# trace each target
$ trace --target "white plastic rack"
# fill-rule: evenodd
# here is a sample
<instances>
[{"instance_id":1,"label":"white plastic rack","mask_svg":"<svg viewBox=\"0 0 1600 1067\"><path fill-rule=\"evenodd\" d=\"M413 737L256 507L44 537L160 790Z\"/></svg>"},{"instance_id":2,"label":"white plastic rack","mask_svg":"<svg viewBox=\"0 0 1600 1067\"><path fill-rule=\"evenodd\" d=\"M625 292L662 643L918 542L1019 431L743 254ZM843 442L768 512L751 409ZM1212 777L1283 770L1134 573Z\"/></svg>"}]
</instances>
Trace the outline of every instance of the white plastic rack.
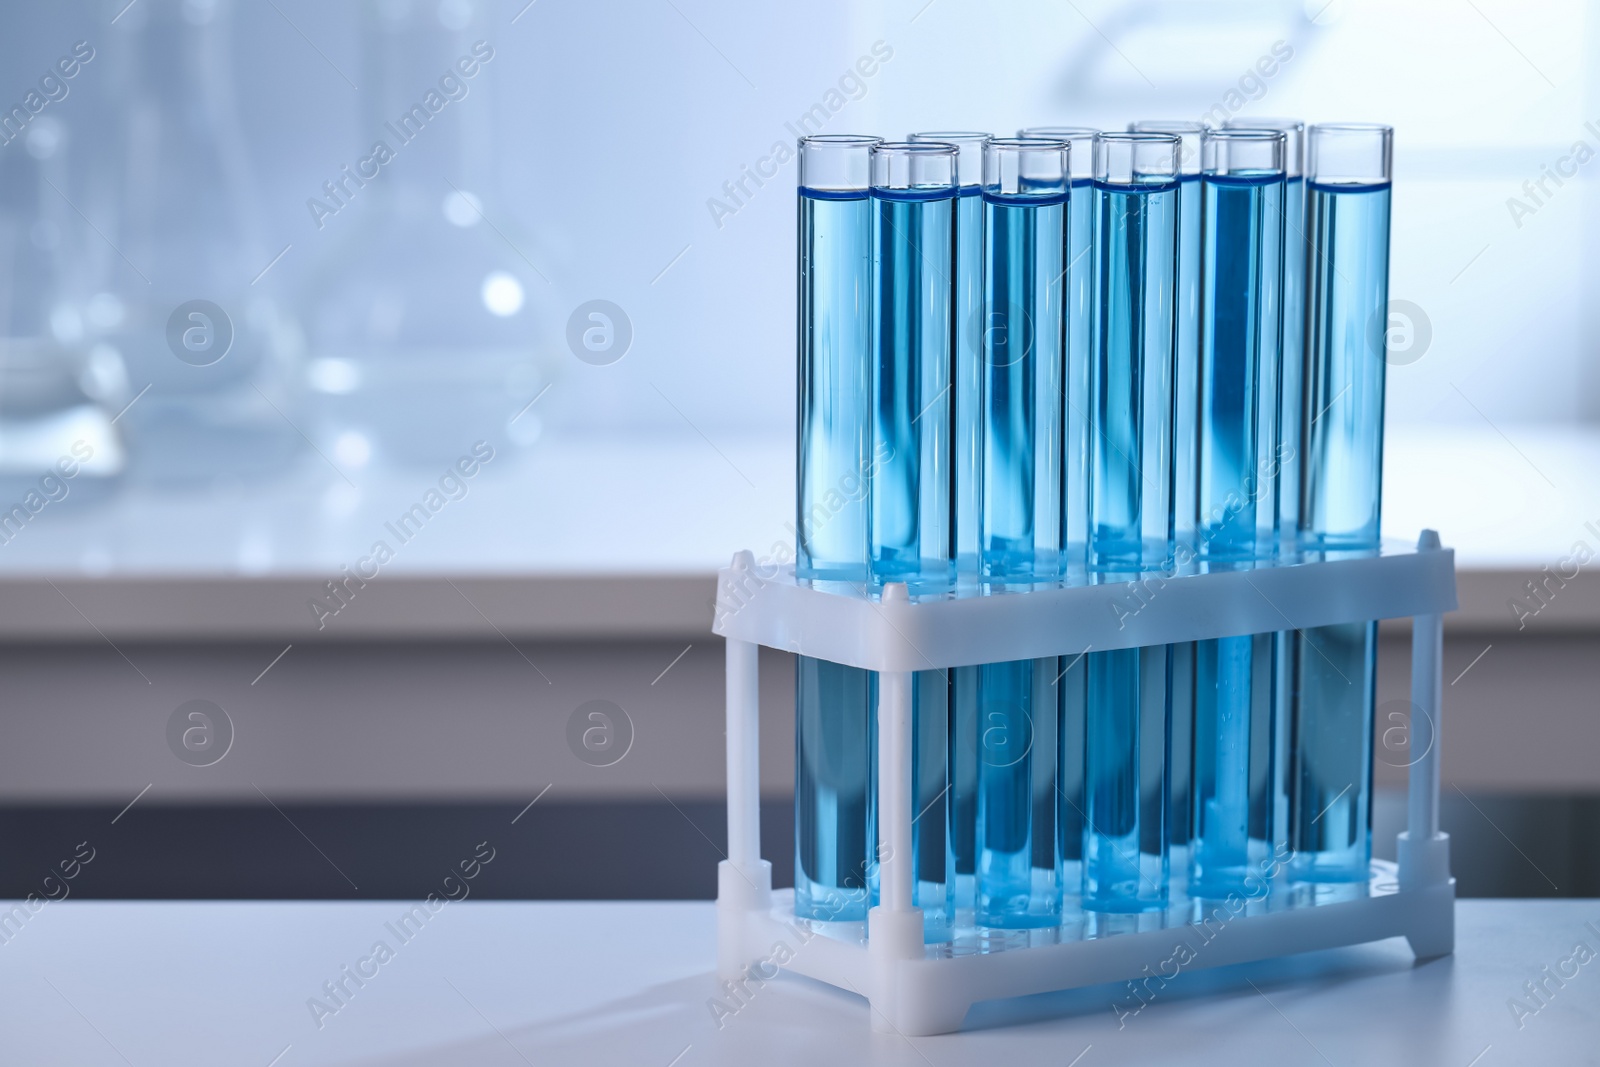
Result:
<instances>
[{"instance_id":1,"label":"white plastic rack","mask_svg":"<svg viewBox=\"0 0 1600 1067\"><path fill-rule=\"evenodd\" d=\"M1152 577L1138 612L1129 614L1127 584L1035 586L1025 591L913 598L903 584L889 584L878 598L844 584L796 582L791 569L763 575L750 552L740 552L719 576L716 633L726 638L728 857L718 865L718 959L721 978L770 980L775 966L867 997L874 1029L921 1036L958 1030L972 1003L1254 960L1404 936L1419 959L1449 954L1454 946L1454 878L1450 875L1448 837L1438 829L1442 615L1456 607L1454 559L1433 531L1424 531L1415 547L1387 542L1378 552L1335 554L1230 572ZM911 684L913 671L1148 646L1402 617L1412 618L1412 712L1432 725L1409 766L1407 829L1398 835L1398 865L1374 860L1370 882L1353 886L1284 886L1237 909L1187 900L1175 878L1172 908L1147 915L1069 914L1060 927L1042 931L978 931L975 937L925 946L922 911L912 904ZM878 672L880 902L864 923L810 923L794 918L791 891L772 892L770 863L760 857L757 651L760 645Z\"/></svg>"}]
</instances>

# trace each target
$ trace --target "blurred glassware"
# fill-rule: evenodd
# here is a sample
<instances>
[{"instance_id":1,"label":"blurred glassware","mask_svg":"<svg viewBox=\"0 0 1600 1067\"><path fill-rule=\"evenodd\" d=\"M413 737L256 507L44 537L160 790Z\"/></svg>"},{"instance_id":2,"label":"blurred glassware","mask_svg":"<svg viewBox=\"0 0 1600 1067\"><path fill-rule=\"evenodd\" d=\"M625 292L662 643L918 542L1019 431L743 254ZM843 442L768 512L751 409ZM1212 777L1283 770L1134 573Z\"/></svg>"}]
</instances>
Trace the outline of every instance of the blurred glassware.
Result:
<instances>
[{"instance_id":1,"label":"blurred glassware","mask_svg":"<svg viewBox=\"0 0 1600 1067\"><path fill-rule=\"evenodd\" d=\"M114 220L106 235L114 253L99 255L101 292L92 298L107 309L93 350L104 381L126 380L126 388L109 389L102 399L120 414L117 422L126 436L135 478L148 481L187 483L268 476L287 467L301 450L300 376L295 372L291 322L270 296L270 284L253 284L273 254L256 233L257 205L234 95L231 0L146 0L125 10L114 28L128 38L103 49L113 96L106 129L114 142L111 180L90 178L91 217ZM202 312L190 306L199 300L214 306Z\"/></svg>"},{"instance_id":2,"label":"blurred glassware","mask_svg":"<svg viewBox=\"0 0 1600 1067\"><path fill-rule=\"evenodd\" d=\"M85 343L84 303L66 266L84 237L82 222L52 187L66 183L67 127L52 115L34 118L18 142L0 153L0 513L22 501L59 459L71 457L77 501L98 497L124 468L124 454L110 415L95 403L103 378L91 373Z\"/></svg>"},{"instance_id":3,"label":"blurred glassware","mask_svg":"<svg viewBox=\"0 0 1600 1067\"><path fill-rule=\"evenodd\" d=\"M370 0L362 7L361 152L349 160L329 161L331 180L307 205L322 230L308 246L317 258L300 301L306 320L317 445L336 457L410 464L449 462L476 439L527 447L539 436L538 415L525 409L546 384L546 370L535 348L536 328L549 322L548 284L531 261L536 245L495 197L493 155L495 54L487 30L485 5L464 0Z\"/></svg>"}]
</instances>

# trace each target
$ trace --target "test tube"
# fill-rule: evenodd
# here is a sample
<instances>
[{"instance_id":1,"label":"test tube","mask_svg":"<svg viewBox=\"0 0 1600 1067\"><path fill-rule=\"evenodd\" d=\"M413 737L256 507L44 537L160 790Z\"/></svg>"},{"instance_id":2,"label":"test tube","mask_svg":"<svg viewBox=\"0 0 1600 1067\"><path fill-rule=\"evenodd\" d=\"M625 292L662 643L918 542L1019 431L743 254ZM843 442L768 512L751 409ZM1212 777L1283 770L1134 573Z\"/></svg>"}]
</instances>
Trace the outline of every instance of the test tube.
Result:
<instances>
[{"instance_id":1,"label":"test tube","mask_svg":"<svg viewBox=\"0 0 1600 1067\"><path fill-rule=\"evenodd\" d=\"M1169 562L1173 551L1172 464L1180 142L1175 134L1103 133L1095 138L1094 294L1090 498L1090 564L1100 581L1134 581ZM1089 653L1085 751L1085 817L1083 907L1095 911L1131 912L1163 909L1168 901L1169 845L1167 834L1170 652L1159 646Z\"/></svg>"},{"instance_id":2,"label":"test tube","mask_svg":"<svg viewBox=\"0 0 1600 1067\"><path fill-rule=\"evenodd\" d=\"M870 149L881 139L863 136L829 135L802 138L798 145L798 263L797 578L862 582L867 577L868 535L866 494L871 438L871 254ZM795 908L798 917L824 921L864 921L868 904L867 883L875 839L871 803L870 677L868 671L801 656L796 667L796 829Z\"/></svg>"},{"instance_id":3,"label":"test tube","mask_svg":"<svg viewBox=\"0 0 1600 1067\"><path fill-rule=\"evenodd\" d=\"M867 526L866 479L869 462L871 341L870 287L871 271L870 149L880 138L849 135L822 135L799 140L798 442L797 577L861 582L866 576Z\"/></svg>"},{"instance_id":4,"label":"test tube","mask_svg":"<svg viewBox=\"0 0 1600 1067\"><path fill-rule=\"evenodd\" d=\"M1090 254L1092 236L1093 172L1093 139L1097 129L1081 126L1040 126L1021 130L1019 137L1061 140L1069 144L1072 171L1068 214L1067 319L1066 421L1062 533L1065 556L1064 569L1070 576L1082 570L1087 561L1088 410L1090 304L1092 287L1092 262Z\"/></svg>"},{"instance_id":5,"label":"test tube","mask_svg":"<svg viewBox=\"0 0 1600 1067\"><path fill-rule=\"evenodd\" d=\"M1093 139L1097 129L1080 126L1048 126L1023 129L1018 136L1061 140L1069 144L1070 182L1068 221L1066 401L1062 499L1063 573L1067 581L1082 581L1087 564L1088 522L1090 332L1093 262L1091 255L1093 232ZM1074 894L1081 884L1083 845L1083 747L1088 673L1080 654L1061 657L1055 670L1058 713L1058 823L1064 886Z\"/></svg>"},{"instance_id":6,"label":"test tube","mask_svg":"<svg viewBox=\"0 0 1600 1067\"><path fill-rule=\"evenodd\" d=\"M1365 124L1312 125L1308 139L1308 297L1300 528L1303 544L1322 551L1377 549L1379 536L1393 136L1391 127ZM1370 877L1372 736L1376 672L1376 622L1304 629L1297 641L1298 692L1294 706L1292 827L1293 875L1313 882L1361 882Z\"/></svg>"},{"instance_id":7,"label":"test tube","mask_svg":"<svg viewBox=\"0 0 1600 1067\"><path fill-rule=\"evenodd\" d=\"M1310 249L1306 219L1305 158L1305 125L1301 120L1289 118L1239 118L1226 121L1226 129L1260 129L1280 132L1285 136L1283 219L1284 245L1281 350L1281 371L1279 379L1279 464L1277 494L1279 535L1287 542L1279 549L1290 548L1298 525L1300 498L1300 463L1304 369L1304 342L1306 322L1306 272Z\"/></svg>"},{"instance_id":8,"label":"test tube","mask_svg":"<svg viewBox=\"0 0 1600 1067\"><path fill-rule=\"evenodd\" d=\"M1208 131L1203 141L1199 449L1199 556L1205 570L1249 569L1257 558L1272 555L1276 508L1271 469L1277 437L1277 365L1280 357L1285 137L1280 132L1261 130ZM1222 898L1233 892L1258 896L1269 875L1277 836L1273 818L1277 815L1272 633L1205 640L1195 644L1192 847L1188 883L1190 897Z\"/></svg>"},{"instance_id":9,"label":"test tube","mask_svg":"<svg viewBox=\"0 0 1600 1067\"><path fill-rule=\"evenodd\" d=\"M980 552L980 576L996 588L1054 577L1060 566L1060 478L1063 380L1066 333L1064 278L1071 151L1065 142L1043 139L991 139L984 154L983 470ZM1010 928L1052 926L1060 923L1063 901L1056 816L1056 706L1053 689L1056 658L981 665L979 673L979 747L976 846L976 920L979 925Z\"/></svg>"},{"instance_id":10,"label":"test tube","mask_svg":"<svg viewBox=\"0 0 1600 1067\"><path fill-rule=\"evenodd\" d=\"M1065 329L1065 267L1069 148L1061 141L1012 138L991 140L985 148L984 193L984 312L980 337L984 365L980 574L992 582L1026 582L1053 578L1060 569L1060 480Z\"/></svg>"},{"instance_id":11,"label":"test tube","mask_svg":"<svg viewBox=\"0 0 1600 1067\"><path fill-rule=\"evenodd\" d=\"M1274 451L1278 436L1277 410L1282 316L1284 137L1277 131L1225 130L1207 133L1202 191L1202 320L1200 356L1199 515L1197 546L1200 559L1208 563L1248 562L1272 556L1276 513Z\"/></svg>"},{"instance_id":12,"label":"test tube","mask_svg":"<svg viewBox=\"0 0 1600 1067\"><path fill-rule=\"evenodd\" d=\"M889 581L906 582L913 590L943 591L954 579L952 430L953 424L953 318L957 149L948 143L881 143L871 147L871 217L872 459L867 468L871 581L877 586Z\"/></svg>"},{"instance_id":13,"label":"test tube","mask_svg":"<svg viewBox=\"0 0 1600 1067\"><path fill-rule=\"evenodd\" d=\"M869 541L872 582L903 581L915 592L943 592L954 580L952 467L954 288L958 149L948 143L879 143L871 148L873 377L872 382L873 463L869 467ZM947 890L943 803L946 793L947 680L943 669L915 673L912 691L912 795L917 816L912 837L913 900L923 910L926 934L934 941L947 937L952 922Z\"/></svg>"},{"instance_id":14,"label":"test tube","mask_svg":"<svg viewBox=\"0 0 1600 1067\"><path fill-rule=\"evenodd\" d=\"M1177 327L1175 389L1174 476L1173 493L1176 537L1181 540L1193 536L1197 519L1197 472L1200 292L1202 140L1209 127L1203 122L1178 120L1141 120L1129 124L1129 131L1173 134L1180 140L1178 261L1175 312Z\"/></svg>"},{"instance_id":15,"label":"test tube","mask_svg":"<svg viewBox=\"0 0 1600 1067\"><path fill-rule=\"evenodd\" d=\"M1283 306L1279 384L1279 439L1276 451L1278 554L1295 552L1299 517L1303 414L1304 346L1306 323L1306 272L1310 249L1306 223L1305 154L1306 149L1305 124L1296 118L1232 118L1223 125L1229 129L1259 129L1279 131L1285 135L1285 158ZM1280 631L1273 636L1275 728L1278 736L1275 769L1284 776L1284 785L1273 788L1281 807L1274 820L1279 846L1288 846L1288 742L1293 693L1297 690L1294 631Z\"/></svg>"},{"instance_id":16,"label":"test tube","mask_svg":"<svg viewBox=\"0 0 1600 1067\"><path fill-rule=\"evenodd\" d=\"M982 208L981 201L983 146L990 136L979 131L917 132L908 137L909 142L947 144L956 147L957 199L954 224L954 403L955 543L959 570L975 573L977 569L979 495L981 362L980 347L982 295Z\"/></svg>"},{"instance_id":17,"label":"test tube","mask_svg":"<svg viewBox=\"0 0 1600 1067\"><path fill-rule=\"evenodd\" d=\"M1183 120L1142 120L1129 124L1129 131L1173 134L1180 139L1178 266L1175 309L1176 331L1173 504L1176 550L1175 565L1192 562L1198 517L1199 351L1202 137L1209 127L1203 122ZM1171 746L1168 766L1171 783L1168 834L1173 849L1172 862L1179 870L1185 869L1191 824L1192 784L1190 780L1194 723L1195 644L1188 642L1171 645Z\"/></svg>"},{"instance_id":18,"label":"test tube","mask_svg":"<svg viewBox=\"0 0 1600 1067\"><path fill-rule=\"evenodd\" d=\"M982 191L983 147L990 135L969 130L911 133L910 142L951 144L957 148L958 197L955 212L955 268L954 411L955 537L958 572L975 574L978 570L982 363L981 355L983 238ZM966 666L948 670L949 729L946 743L948 792L943 803L946 813L946 882L950 897L946 910L974 907L978 737L978 666ZM921 816L918 826L936 825L937 807Z\"/></svg>"}]
</instances>

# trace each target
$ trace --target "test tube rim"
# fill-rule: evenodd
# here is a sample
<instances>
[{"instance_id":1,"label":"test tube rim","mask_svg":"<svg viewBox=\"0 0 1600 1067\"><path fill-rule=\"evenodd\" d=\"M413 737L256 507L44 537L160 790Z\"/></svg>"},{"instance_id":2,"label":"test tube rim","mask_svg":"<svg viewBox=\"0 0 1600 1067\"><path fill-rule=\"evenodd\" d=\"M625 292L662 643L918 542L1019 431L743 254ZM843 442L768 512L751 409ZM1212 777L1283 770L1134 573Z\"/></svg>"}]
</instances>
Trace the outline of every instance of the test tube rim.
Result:
<instances>
[{"instance_id":1,"label":"test tube rim","mask_svg":"<svg viewBox=\"0 0 1600 1067\"><path fill-rule=\"evenodd\" d=\"M1177 176L1180 180L1191 180L1203 173L1203 150L1204 136L1214 128L1202 120L1162 119L1140 119L1128 122L1126 132L1151 133L1168 133L1179 137L1179 168ZM1197 137L1192 164L1185 154L1184 145L1187 137Z\"/></svg>"},{"instance_id":2,"label":"test tube rim","mask_svg":"<svg viewBox=\"0 0 1600 1067\"><path fill-rule=\"evenodd\" d=\"M1367 122L1341 122L1314 123L1307 128L1305 138L1305 176L1309 186L1348 191L1376 190L1390 187L1393 180L1393 148L1395 128L1390 124ZM1317 153L1313 150L1321 136L1337 137L1347 135L1369 135L1379 137L1381 144L1381 178L1355 178L1340 176L1323 177L1316 173Z\"/></svg>"},{"instance_id":3,"label":"test tube rim","mask_svg":"<svg viewBox=\"0 0 1600 1067\"><path fill-rule=\"evenodd\" d=\"M1089 183L1093 177L1093 137L1101 131L1097 127L1060 125L1030 127L1019 129L1017 137L1040 137L1067 141L1070 150L1076 144L1086 143L1089 148L1087 152L1072 151L1068 162L1072 169L1071 180L1074 186ZM1082 166L1081 160L1088 160L1087 168Z\"/></svg>"},{"instance_id":4,"label":"test tube rim","mask_svg":"<svg viewBox=\"0 0 1600 1067\"><path fill-rule=\"evenodd\" d=\"M1285 157L1286 179L1295 180L1303 178L1306 170L1309 125L1305 120L1278 116L1267 116L1256 118L1230 118L1224 121L1222 130L1260 129L1281 132L1286 136ZM1294 134L1293 147L1298 150L1292 152L1287 140L1290 133Z\"/></svg>"},{"instance_id":5,"label":"test tube rim","mask_svg":"<svg viewBox=\"0 0 1600 1067\"><path fill-rule=\"evenodd\" d=\"M1071 144L1075 138L1091 138L1102 131L1094 127L1064 126L1043 126L1020 129L1013 140L1055 140Z\"/></svg>"},{"instance_id":6,"label":"test tube rim","mask_svg":"<svg viewBox=\"0 0 1600 1067\"><path fill-rule=\"evenodd\" d=\"M870 147L870 154L937 155L957 156L959 150L958 146L949 142L927 141L910 141L900 142L880 141Z\"/></svg>"},{"instance_id":7,"label":"test tube rim","mask_svg":"<svg viewBox=\"0 0 1600 1067\"><path fill-rule=\"evenodd\" d=\"M866 194L871 185L871 148L884 140L874 135L846 134L812 134L797 138L797 187L802 196L810 195L815 199L855 199ZM847 152L864 150L866 171L865 180L834 181L823 184L808 182L806 160L808 150Z\"/></svg>"},{"instance_id":8,"label":"test tube rim","mask_svg":"<svg viewBox=\"0 0 1600 1067\"><path fill-rule=\"evenodd\" d=\"M905 142L885 142L889 143L940 143L954 145L967 141L986 141L993 138L992 134L976 131L919 131L908 134Z\"/></svg>"},{"instance_id":9,"label":"test tube rim","mask_svg":"<svg viewBox=\"0 0 1600 1067\"><path fill-rule=\"evenodd\" d=\"M955 196L960 186L959 162L960 150L958 146L947 142L923 141L881 141L869 148L869 190L872 196L891 199L922 199ZM880 161L897 158L910 159L919 157L937 159L943 158L949 160L949 178L943 181L907 181L903 183L893 183L887 178L881 180L877 172Z\"/></svg>"},{"instance_id":10,"label":"test tube rim","mask_svg":"<svg viewBox=\"0 0 1600 1067\"><path fill-rule=\"evenodd\" d=\"M1286 178L1288 174L1288 140L1284 131L1265 128L1243 127L1232 128L1208 129L1202 139L1202 175L1209 179L1221 177L1239 177L1247 174L1251 177L1269 179L1275 175ZM1214 162L1208 158L1210 145L1220 142L1276 142L1278 161L1276 166L1250 168L1246 170L1231 170L1220 172Z\"/></svg>"},{"instance_id":11,"label":"test tube rim","mask_svg":"<svg viewBox=\"0 0 1600 1067\"><path fill-rule=\"evenodd\" d=\"M1096 136L1096 140L1102 143L1158 143L1163 142L1175 145L1181 145L1181 138L1178 134L1148 131L1100 131Z\"/></svg>"},{"instance_id":12,"label":"test tube rim","mask_svg":"<svg viewBox=\"0 0 1600 1067\"><path fill-rule=\"evenodd\" d=\"M975 131L919 131L907 134L906 141L912 143L937 143L953 145L958 151L956 165L957 185L964 195L970 195L982 189L982 159L983 149L993 135L985 132ZM963 168L969 166L966 162L969 150L975 151L977 159L975 181L963 174Z\"/></svg>"},{"instance_id":13,"label":"test tube rim","mask_svg":"<svg viewBox=\"0 0 1600 1067\"><path fill-rule=\"evenodd\" d=\"M1334 122L1316 123L1308 127L1308 132L1363 133L1374 133L1392 136L1394 130L1394 126L1382 123L1362 122L1342 122Z\"/></svg>"},{"instance_id":14,"label":"test tube rim","mask_svg":"<svg viewBox=\"0 0 1600 1067\"><path fill-rule=\"evenodd\" d=\"M815 134L801 136L796 143L802 145L811 144L844 146L857 145L864 145L868 147L883 141L882 137L874 135L842 134Z\"/></svg>"},{"instance_id":15,"label":"test tube rim","mask_svg":"<svg viewBox=\"0 0 1600 1067\"><path fill-rule=\"evenodd\" d=\"M1070 142L1057 138L1027 137L991 137L985 147L1006 151L1047 151L1051 149L1070 148Z\"/></svg>"},{"instance_id":16,"label":"test tube rim","mask_svg":"<svg viewBox=\"0 0 1600 1067\"><path fill-rule=\"evenodd\" d=\"M1110 131L1111 132L1146 133L1203 133L1215 129L1203 121L1193 120L1161 119L1142 119L1130 122L1126 131Z\"/></svg>"},{"instance_id":17,"label":"test tube rim","mask_svg":"<svg viewBox=\"0 0 1600 1067\"><path fill-rule=\"evenodd\" d=\"M1051 138L992 137L984 144L984 159L982 193L986 199L1008 202L1038 205L1063 202L1069 193L1072 181L1071 146L1068 141ZM1059 180L1048 184L1060 187L1047 190L1041 182L1041 188L1031 191L1003 191L999 186L1003 183L989 179L990 151L1016 154L1029 153L1057 153L1061 158L1061 168Z\"/></svg>"},{"instance_id":18,"label":"test tube rim","mask_svg":"<svg viewBox=\"0 0 1600 1067\"><path fill-rule=\"evenodd\" d=\"M1094 161L1093 180L1096 186L1119 188L1134 188L1154 190L1177 186L1183 177L1182 140L1178 134L1149 131L1101 131L1095 135L1093 146ZM1129 179L1113 179L1101 174L1105 146L1111 144L1140 144L1166 144L1173 149L1173 167L1170 174L1155 174L1129 169Z\"/></svg>"}]
</instances>

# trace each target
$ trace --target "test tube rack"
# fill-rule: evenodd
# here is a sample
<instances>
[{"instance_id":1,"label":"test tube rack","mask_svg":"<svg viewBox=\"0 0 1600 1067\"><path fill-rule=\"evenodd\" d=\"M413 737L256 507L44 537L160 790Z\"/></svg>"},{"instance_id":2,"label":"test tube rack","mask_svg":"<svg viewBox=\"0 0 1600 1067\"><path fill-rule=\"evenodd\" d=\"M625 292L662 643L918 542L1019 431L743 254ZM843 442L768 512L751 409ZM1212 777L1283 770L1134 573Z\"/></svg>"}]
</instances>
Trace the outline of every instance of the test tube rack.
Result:
<instances>
[{"instance_id":1,"label":"test tube rack","mask_svg":"<svg viewBox=\"0 0 1600 1067\"><path fill-rule=\"evenodd\" d=\"M826 589L795 579L792 567L763 574L747 550L719 573L716 631L726 641L727 858L719 864L717 910L719 978L772 980L775 966L867 997L873 1029L913 1036L953 1032L975 1002L1166 975L1176 957L1188 971L1404 936L1419 960L1453 952L1455 882L1450 873L1448 835L1439 832L1442 616L1456 607L1454 556L1429 529L1414 546L1387 541L1377 552L1262 564L1249 570L1164 576L1136 615L1125 611L1126 584L1061 584L1022 591L913 600L904 584L887 584L879 597L834 582ZM1409 616L1412 621L1411 713L1431 723L1424 751L1409 760L1407 828L1397 836L1397 863L1373 860L1370 881L1336 895L1317 887L1277 890L1235 912L1182 905L1146 915L1085 915L1052 931L1005 931L990 945L924 944L924 923L912 893L912 678L915 671L1157 645ZM792 891L772 891L771 865L759 853L758 666L759 645L879 672L878 812L880 900L863 923L807 923L793 916ZM1208 924L1226 922L1227 936L1215 936Z\"/></svg>"}]
</instances>

